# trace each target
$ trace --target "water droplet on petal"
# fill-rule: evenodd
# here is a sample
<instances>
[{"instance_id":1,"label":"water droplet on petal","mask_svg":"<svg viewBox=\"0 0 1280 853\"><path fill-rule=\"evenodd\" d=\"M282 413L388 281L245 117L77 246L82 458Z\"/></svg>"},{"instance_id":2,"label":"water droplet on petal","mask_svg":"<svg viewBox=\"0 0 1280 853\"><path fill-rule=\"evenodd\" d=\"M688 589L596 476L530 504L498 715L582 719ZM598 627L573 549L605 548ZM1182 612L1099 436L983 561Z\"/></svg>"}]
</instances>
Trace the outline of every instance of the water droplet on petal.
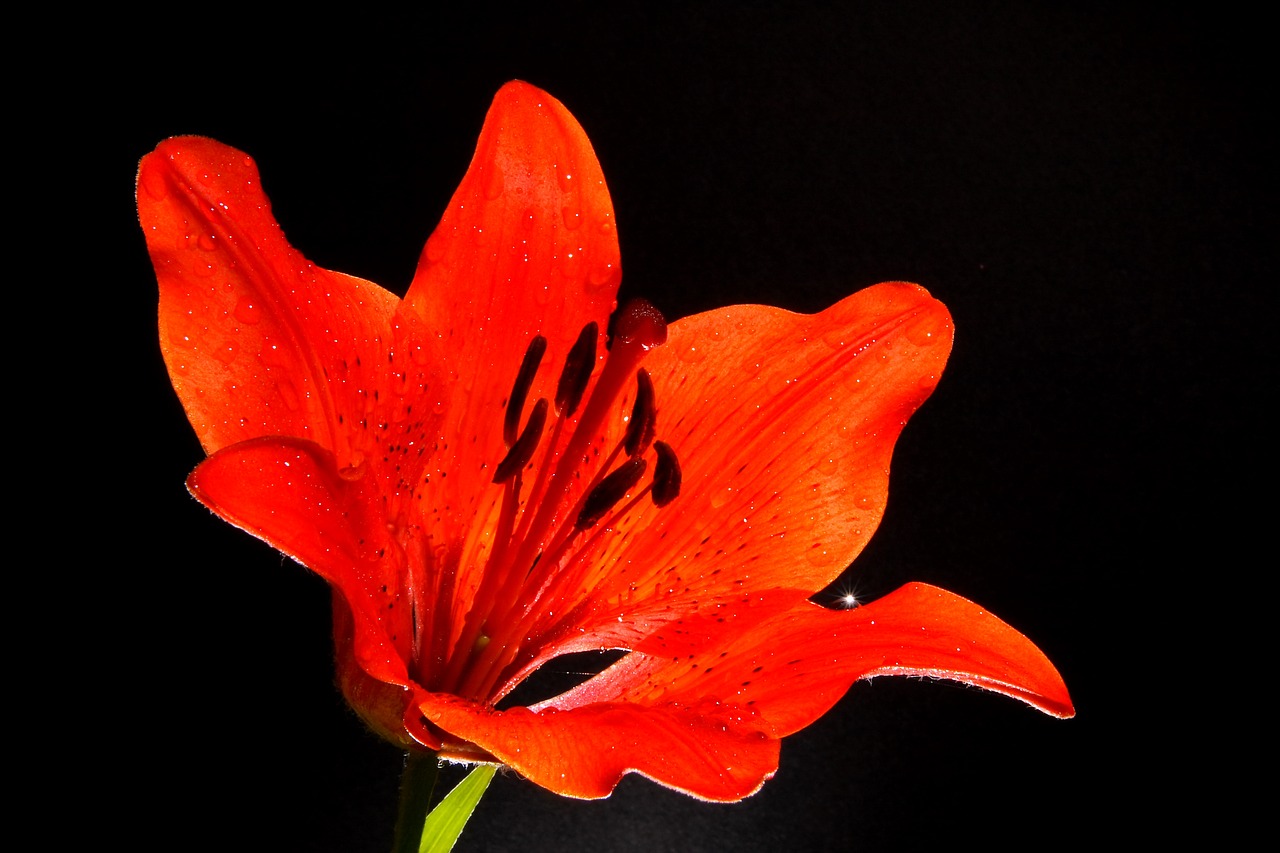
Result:
<instances>
[{"instance_id":1,"label":"water droplet on petal","mask_svg":"<svg viewBox=\"0 0 1280 853\"><path fill-rule=\"evenodd\" d=\"M707 356L706 346L697 344L682 348L677 352L677 356L680 361L693 364L704 361Z\"/></svg>"},{"instance_id":2,"label":"water droplet on petal","mask_svg":"<svg viewBox=\"0 0 1280 853\"><path fill-rule=\"evenodd\" d=\"M297 389L292 380L286 378L277 379L277 387L286 406L293 411L297 411L300 407L300 401Z\"/></svg>"},{"instance_id":3,"label":"water droplet on petal","mask_svg":"<svg viewBox=\"0 0 1280 853\"><path fill-rule=\"evenodd\" d=\"M225 364L230 364L236 357L238 351L237 344L232 339L228 339L223 342L221 346L216 348L212 351L213 357Z\"/></svg>"},{"instance_id":4,"label":"water droplet on petal","mask_svg":"<svg viewBox=\"0 0 1280 853\"><path fill-rule=\"evenodd\" d=\"M936 317L928 312L921 312L906 321L904 331L908 340L919 347L927 347L937 343L940 338L942 329L940 329Z\"/></svg>"},{"instance_id":5,"label":"water droplet on petal","mask_svg":"<svg viewBox=\"0 0 1280 853\"><path fill-rule=\"evenodd\" d=\"M364 454L360 451L353 451L349 465L343 467L338 470L338 475L344 480L352 482L359 480L364 476L367 470Z\"/></svg>"},{"instance_id":6,"label":"water droplet on petal","mask_svg":"<svg viewBox=\"0 0 1280 853\"><path fill-rule=\"evenodd\" d=\"M428 239L425 246L425 257L431 263L438 263L445 255L448 247L449 239L445 234L438 230L432 233Z\"/></svg>"},{"instance_id":7,"label":"water droplet on petal","mask_svg":"<svg viewBox=\"0 0 1280 853\"><path fill-rule=\"evenodd\" d=\"M607 288L617 288L620 284L621 273L620 268L617 264L605 262L594 265L589 272L587 278L588 290L599 290Z\"/></svg>"},{"instance_id":8,"label":"water droplet on petal","mask_svg":"<svg viewBox=\"0 0 1280 853\"><path fill-rule=\"evenodd\" d=\"M255 325L260 322L262 311L260 305L256 303L251 299L247 297L241 297L238 301L234 309L234 315L239 321L248 325Z\"/></svg>"},{"instance_id":9,"label":"water droplet on petal","mask_svg":"<svg viewBox=\"0 0 1280 853\"><path fill-rule=\"evenodd\" d=\"M850 343L850 334L849 330L843 327L835 327L823 331L821 335L822 339L828 346L834 350L840 350Z\"/></svg>"},{"instance_id":10,"label":"water droplet on petal","mask_svg":"<svg viewBox=\"0 0 1280 853\"><path fill-rule=\"evenodd\" d=\"M167 196L167 188L162 173L157 169L148 169L143 171L140 182L146 194L157 201L162 200Z\"/></svg>"},{"instance_id":11,"label":"water droplet on petal","mask_svg":"<svg viewBox=\"0 0 1280 853\"><path fill-rule=\"evenodd\" d=\"M806 552L806 558L810 564L819 567L830 565L836 560L834 552L829 550L820 542L815 542Z\"/></svg>"},{"instance_id":12,"label":"water droplet on petal","mask_svg":"<svg viewBox=\"0 0 1280 853\"><path fill-rule=\"evenodd\" d=\"M484 191L485 197L490 200L494 200L498 198L503 194L505 187L505 182L504 175L501 169L495 165L490 170L487 176Z\"/></svg>"}]
</instances>

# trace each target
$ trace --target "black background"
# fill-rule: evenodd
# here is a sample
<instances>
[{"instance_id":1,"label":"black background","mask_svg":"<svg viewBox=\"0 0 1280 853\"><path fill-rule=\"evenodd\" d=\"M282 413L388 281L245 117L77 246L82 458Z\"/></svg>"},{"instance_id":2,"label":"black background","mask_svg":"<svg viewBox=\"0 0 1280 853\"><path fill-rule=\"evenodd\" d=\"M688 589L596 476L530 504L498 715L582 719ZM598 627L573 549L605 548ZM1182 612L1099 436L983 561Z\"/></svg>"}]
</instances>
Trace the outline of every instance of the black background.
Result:
<instances>
[{"instance_id":1,"label":"black background","mask_svg":"<svg viewBox=\"0 0 1280 853\"><path fill-rule=\"evenodd\" d=\"M1011 700L950 684L888 679L859 684L826 717L784 742L778 776L741 805L702 804L632 775L605 802L568 801L500 773L457 850L924 850L956 843L1003 850L1151 840L1226 816L1205 792L1239 730L1212 717L1243 686L1209 682L1244 665L1252 623L1223 624L1267 562L1241 555L1265 508L1248 489L1272 481L1260 400L1274 396L1270 244L1277 232L1262 115L1275 110L1252 92L1266 59L1256 24L1219 7L1152 14L1097 3L1054 11L1015 4L665 4L646 11L573 3L548 9L311 14L284 23L223 6L139 16L127 44L101 45L75 81L72 173L90 193L84 225L108 245L90 269L54 277L101 340L84 386L105 396L101 444L83 447L82 472L102 453L117 465L92 487L103 534L74 590L107 617L95 633L74 742L98 769L93 798L111 812L111 830L141 847L377 851L389 849L400 755L363 730L332 684L328 589L319 579L205 512L182 487L202 453L168 384L155 338L155 282L132 208L135 162L166 135L207 134L253 154L286 234L316 263L405 290L424 242L465 170L489 100L506 79L525 78L563 100L591 136L613 195L622 246L625 295L646 295L673 318L729 303L760 302L811 312L877 280L916 280L949 305L958 328L954 353L939 389L906 429L895 456L889 508L878 534L848 575L865 597L914 579L935 583L978 601L1033 638L1059 667L1077 703L1077 719L1057 722Z\"/></svg>"}]
</instances>

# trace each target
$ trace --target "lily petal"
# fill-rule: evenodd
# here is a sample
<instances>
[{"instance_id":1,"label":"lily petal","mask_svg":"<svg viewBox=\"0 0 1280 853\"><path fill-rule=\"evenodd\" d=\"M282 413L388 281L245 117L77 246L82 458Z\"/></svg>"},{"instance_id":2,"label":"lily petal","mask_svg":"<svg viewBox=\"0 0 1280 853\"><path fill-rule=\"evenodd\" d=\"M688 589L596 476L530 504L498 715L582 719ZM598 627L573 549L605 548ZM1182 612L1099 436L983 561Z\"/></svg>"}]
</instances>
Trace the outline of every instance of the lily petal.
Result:
<instances>
[{"instance_id":1,"label":"lily petal","mask_svg":"<svg viewBox=\"0 0 1280 853\"><path fill-rule=\"evenodd\" d=\"M351 462L351 420L365 417L373 406L366 397L374 388L388 388L387 355L394 347L398 298L370 282L317 267L289 245L273 217L253 160L234 148L198 136L169 138L140 162L137 196L139 215L160 286L159 325L162 351L174 386L205 450L211 453L235 442L262 435L287 435L314 440ZM422 355L414 362L402 351L402 364L414 371L399 382L419 386L431 383L421 366L435 360Z\"/></svg>"},{"instance_id":2,"label":"lily petal","mask_svg":"<svg viewBox=\"0 0 1280 853\"><path fill-rule=\"evenodd\" d=\"M448 465L450 478L433 486L433 500L440 506L466 506L492 480L493 468L505 453L501 429L507 397L526 349L538 333L547 339L544 367L534 379L528 400L553 399L560 368L580 331L590 322L596 322L598 350L603 353L608 319L615 306L621 266L612 204L597 157L580 125L557 99L518 80L502 87L489 110L470 166L443 218L427 242L405 302L447 348L450 392L442 432L465 443L466 453Z\"/></svg>"},{"instance_id":3,"label":"lily petal","mask_svg":"<svg viewBox=\"0 0 1280 853\"><path fill-rule=\"evenodd\" d=\"M404 746L416 743L438 747L438 740L421 726L415 713L404 719L412 694L419 689L410 678L406 664L413 654L414 629L410 606L403 593L408 583L403 552L380 519L370 517L382 503L368 494L376 485L376 477L350 481L340 476L332 453L311 442L297 439L268 437L238 443L209 456L187 479L190 492L223 519L257 537L316 572L333 586L339 680L352 706L379 733ZM414 741L405 741L406 729Z\"/></svg>"},{"instance_id":4,"label":"lily petal","mask_svg":"<svg viewBox=\"0 0 1280 853\"><path fill-rule=\"evenodd\" d=\"M777 770L780 742L745 725L728 726L720 708L670 705L597 704L563 711L551 709L536 713L522 707L499 711L453 696L434 693L422 706L423 713L437 725L488 751L491 755L539 785L564 796L595 800L609 795L626 772L636 772L672 788L705 800L727 802L740 800L757 791Z\"/></svg>"},{"instance_id":5,"label":"lily petal","mask_svg":"<svg viewBox=\"0 0 1280 853\"><path fill-rule=\"evenodd\" d=\"M890 283L868 288L813 316L762 306L734 306L671 323L667 343L646 358L658 399L658 433L679 453L684 485L679 498L665 509L646 502L615 525L617 531L566 599L584 602L573 616L541 622L544 631L586 634L607 647L621 627L630 635L616 645L632 649L634 627L645 621L668 622L674 614L712 613L740 598L744 590L818 590L830 583L864 547L884 514L892 449L905 423L935 387L951 348L952 324L946 308L917 285Z\"/></svg>"},{"instance_id":6,"label":"lily petal","mask_svg":"<svg viewBox=\"0 0 1280 853\"><path fill-rule=\"evenodd\" d=\"M785 614L773 616L722 644L690 646L678 637L656 638L573 690L535 707L567 708L598 702L718 702L754 710L769 735L779 738L807 726L834 704L856 680L887 674L944 678L1005 694L1061 719L1074 716L1074 709L1062 678L1045 655L1025 636L975 603L929 584L911 583L878 600L851 610L830 610L806 601Z\"/></svg>"},{"instance_id":7,"label":"lily petal","mask_svg":"<svg viewBox=\"0 0 1280 853\"><path fill-rule=\"evenodd\" d=\"M447 543L455 606L442 647L451 648L469 607L494 544L489 536L499 514L503 490L490 486L496 467L506 452L502 429L507 401L524 354L538 334L546 340L546 350L528 393L529 409L540 399L553 400L560 370L575 340L589 323L596 323L596 351L603 353L608 319L615 306L621 266L612 204L597 157L582 128L559 101L533 86L517 81L502 86L488 111L472 161L443 218L427 242L404 303L448 355L441 362L448 393L441 397L440 441L433 446L432 476L421 486L420 501L433 512L423 520L427 540Z\"/></svg>"},{"instance_id":8,"label":"lily petal","mask_svg":"<svg viewBox=\"0 0 1280 853\"><path fill-rule=\"evenodd\" d=\"M779 739L807 726L832 707L855 681L885 674L945 678L1005 694L1059 718L1075 713L1063 680L1047 658L1028 638L974 603L928 584L912 583L873 603L847 611L832 611L807 602L739 634L731 642L709 646L679 637L647 644L573 690L531 708L498 712L474 702L433 694L420 706L429 719L559 794L588 798L607 796L625 771L634 770L670 787L709 800L738 800L752 793L776 772Z\"/></svg>"}]
</instances>

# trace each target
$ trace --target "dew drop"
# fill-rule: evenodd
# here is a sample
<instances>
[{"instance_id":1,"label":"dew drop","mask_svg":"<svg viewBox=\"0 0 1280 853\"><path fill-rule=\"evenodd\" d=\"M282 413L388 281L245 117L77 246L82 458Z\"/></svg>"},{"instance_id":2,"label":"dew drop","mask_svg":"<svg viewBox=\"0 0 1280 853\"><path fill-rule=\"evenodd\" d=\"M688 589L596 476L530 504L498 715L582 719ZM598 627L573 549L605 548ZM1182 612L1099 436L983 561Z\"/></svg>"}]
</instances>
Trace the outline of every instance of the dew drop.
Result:
<instances>
[{"instance_id":1,"label":"dew drop","mask_svg":"<svg viewBox=\"0 0 1280 853\"><path fill-rule=\"evenodd\" d=\"M363 477L367 470L364 453L358 450L351 453L350 464L343 467L338 470L338 475L344 480L352 482L357 481Z\"/></svg>"},{"instance_id":2,"label":"dew drop","mask_svg":"<svg viewBox=\"0 0 1280 853\"><path fill-rule=\"evenodd\" d=\"M566 205L561 212L564 225L567 230L576 230L582 223L582 218L579 209L576 205Z\"/></svg>"},{"instance_id":3,"label":"dew drop","mask_svg":"<svg viewBox=\"0 0 1280 853\"><path fill-rule=\"evenodd\" d=\"M706 346L692 345L680 349L677 354L677 358L683 362L692 364L704 361L707 356Z\"/></svg>"},{"instance_id":4,"label":"dew drop","mask_svg":"<svg viewBox=\"0 0 1280 853\"><path fill-rule=\"evenodd\" d=\"M142 173L140 182L144 190L149 197L158 201L164 199L167 195L167 188L162 173L157 169L146 169Z\"/></svg>"},{"instance_id":5,"label":"dew drop","mask_svg":"<svg viewBox=\"0 0 1280 853\"><path fill-rule=\"evenodd\" d=\"M920 347L928 347L938 342L940 335L940 330L934 316L927 312L922 312L906 321L904 330L907 338L910 342Z\"/></svg>"},{"instance_id":6,"label":"dew drop","mask_svg":"<svg viewBox=\"0 0 1280 853\"><path fill-rule=\"evenodd\" d=\"M207 262L198 262L193 265L192 271L197 277L206 278L212 277L216 273L216 268L214 264Z\"/></svg>"},{"instance_id":7,"label":"dew drop","mask_svg":"<svg viewBox=\"0 0 1280 853\"><path fill-rule=\"evenodd\" d=\"M812 565L821 567L829 565L835 561L835 553L829 550L820 542L815 542L806 552L806 559Z\"/></svg>"},{"instance_id":8,"label":"dew drop","mask_svg":"<svg viewBox=\"0 0 1280 853\"><path fill-rule=\"evenodd\" d=\"M836 327L824 331L821 336L822 340L833 350L839 350L845 347L850 341L850 334L848 329L841 327Z\"/></svg>"},{"instance_id":9,"label":"dew drop","mask_svg":"<svg viewBox=\"0 0 1280 853\"><path fill-rule=\"evenodd\" d=\"M427 260L431 263L437 263L442 260L446 253L449 241L446 235L439 230L433 232L426 242L424 253Z\"/></svg>"},{"instance_id":10,"label":"dew drop","mask_svg":"<svg viewBox=\"0 0 1280 853\"><path fill-rule=\"evenodd\" d=\"M286 406L292 411L297 411L300 407L300 401L297 389L292 380L288 378L282 378L277 381L277 387Z\"/></svg>"},{"instance_id":11,"label":"dew drop","mask_svg":"<svg viewBox=\"0 0 1280 853\"><path fill-rule=\"evenodd\" d=\"M503 171L495 165L491 169L486 179L484 190L485 197L490 200L494 200L498 198L503 194L505 187L505 181Z\"/></svg>"},{"instance_id":12,"label":"dew drop","mask_svg":"<svg viewBox=\"0 0 1280 853\"><path fill-rule=\"evenodd\" d=\"M405 397L410 391L412 387L410 383L407 371L395 371L390 378L390 389L393 395L399 398ZM397 402L398 409L402 410L405 404L402 399Z\"/></svg>"},{"instance_id":13,"label":"dew drop","mask_svg":"<svg viewBox=\"0 0 1280 853\"><path fill-rule=\"evenodd\" d=\"M567 168L562 168L556 165L556 173L557 181L562 191L566 193L571 192L574 186L572 182L573 178L571 171Z\"/></svg>"},{"instance_id":14,"label":"dew drop","mask_svg":"<svg viewBox=\"0 0 1280 853\"><path fill-rule=\"evenodd\" d=\"M815 467L819 473L825 476L830 476L834 474L838 468L838 464L837 460L828 456L819 459Z\"/></svg>"},{"instance_id":15,"label":"dew drop","mask_svg":"<svg viewBox=\"0 0 1280 853\"><path fill-rule=\"evenodd\" d=\"M201 233L197 238L196 243L199 248L204 251L212 251L218 247L214 236L209 234Z\"/></svg>"},{"instance_id":16,"label":"dew drop","mask_svg":"<svg viewBox=\"0 0 1280 853\"><path fill-rule=\"evenodd\" d=\"M237 320L248 325L255 325L260 322L262 313L261 307L248 297L242 297L238 300L233 313Z\"/></svg>"},{"instance_id":17,"label":"dew drop","mask_svg":"<svg viewBox=\"0 0 1280 853\"><path fill-rule=\"evenodd\" d=\"M731 487L727 487L712 492L709 501L712 508L718 509L724 506L737 491Z\"/></svg>"},{"instance_id":18,"label":"dew drop","mask_svg":"<svg viewBox=\"0 0 1280 853\"><path fill-rule=\"evenodd\" d=\"M234 361L238 352L237 344L232 339L226 339L221 345L212 351L212 355L219 361L228 365Z\"/></svg>"},{"instance_id":19,"label":"dew drop","mask_svg":"<svg viewBox=\"0 0 1280 853\"><path fill-rule=\"evenodd\" d=\"M617 288L620 284L620 269L617 264L605 262L596 264L589 270L586 282L589 290L595 291L610 288Z\"/></svg>"}]
</instances>

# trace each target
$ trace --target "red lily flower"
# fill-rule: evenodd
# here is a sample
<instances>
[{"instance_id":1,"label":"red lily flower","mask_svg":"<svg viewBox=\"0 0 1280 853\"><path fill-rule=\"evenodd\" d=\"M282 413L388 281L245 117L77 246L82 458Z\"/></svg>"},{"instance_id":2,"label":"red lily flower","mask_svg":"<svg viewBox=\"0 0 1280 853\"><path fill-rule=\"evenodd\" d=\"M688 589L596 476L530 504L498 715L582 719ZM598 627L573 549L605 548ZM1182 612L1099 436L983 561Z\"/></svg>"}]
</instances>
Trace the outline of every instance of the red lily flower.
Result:
<instances>
[{"instance_id":1,"label":"red lily flower","mask_svg":"<svg viewBox=\"0 0 1280 853\"><path fill-rule=\"evenodd\" d=\"M666 323L642 302L619 311L605 347L621 271L612 206L598 162L583 131L561 103L525 83L510 83L494 99L469 171L427 246L404 300L369 282L315 267L284 240L249 156L206 138L170 138L141 162L138 209L160 285L160 337L169 376L208 455L187 481L191 492L215 513L310 567L332 584L338 680L351 706L380 734L403 747L462 760L501 762L560 795L606 797L627 771L709 800L738 800L756 791L777 769L780 739L817 719L858 679L890 673L944 677L1009 694L1058 717L1074 713L1061 677L1034 644L983 609L943 590L915 583L864 606L836 612L809 602L861 551L884 513L891 449L903 425L935 386L952 344L950 315L922 287L902 283L878 284L810 317L763 306L737 306ZM564 653L599 649L628 651L603 673L548 701L498 711L497 704L544 662Z\"/></svg>"}]
</instances>

